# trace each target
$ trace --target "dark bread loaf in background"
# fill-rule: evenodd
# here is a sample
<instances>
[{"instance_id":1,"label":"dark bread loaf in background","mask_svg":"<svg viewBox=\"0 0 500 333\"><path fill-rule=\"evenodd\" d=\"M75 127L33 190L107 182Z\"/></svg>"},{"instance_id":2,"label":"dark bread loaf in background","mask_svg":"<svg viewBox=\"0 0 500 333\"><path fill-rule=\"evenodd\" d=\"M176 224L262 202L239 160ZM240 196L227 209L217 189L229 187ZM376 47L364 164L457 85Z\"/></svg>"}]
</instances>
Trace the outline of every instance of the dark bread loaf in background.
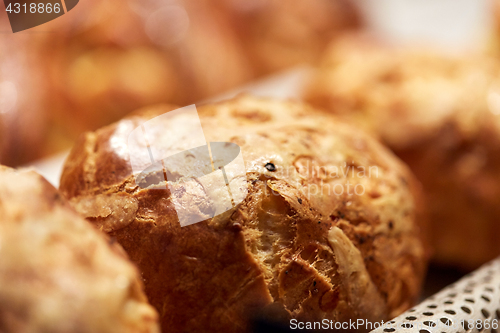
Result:
<instances>
[{"instance_id":1,"label":"dark bread loaf in background","mask_svg":"<svg viewBox=\"0 0 500 333\"><path fill-rule=\"evenodd\" d=\"M169 190L137 187L130 165L127 141L130 132L151 118L172 110L172 106L150 107L114 124L84 135L73 149L64 166L60 190L81 214L120 243L141 271L149 300L160 313L162 329L169 332L241 332L247 329L248 319L258 311L271 312L275 319L321 320L326 318L336 321L352 319L386 320L404 311L417 301L426 266L427 255L421 237L421 199L419 185L406 167L375 139L334 117L323 114L305 104L244 96L216 104L197 107L207 142L233 142L240 146L245 163L248 194L242 203L219 216L185 227L180 226ZM159 149L173 138L169 132L158 130L153 138L155 147Z\"/></svg>"},{"instance_id":2,"label":"dark bread loaf in background","mask_svg":"<svg viewBox=\"0 0 500 333\"><path fill-rule=\"evenodd\" d=\"M5 333L36 332L64 333L69 332L100 332L159 333L158 314L147 302L137 269L128 259L122 248L79 216L47 181L33 171L25 170L17 171L0 165L0 331Z\"/></svg>"}]
</instances>

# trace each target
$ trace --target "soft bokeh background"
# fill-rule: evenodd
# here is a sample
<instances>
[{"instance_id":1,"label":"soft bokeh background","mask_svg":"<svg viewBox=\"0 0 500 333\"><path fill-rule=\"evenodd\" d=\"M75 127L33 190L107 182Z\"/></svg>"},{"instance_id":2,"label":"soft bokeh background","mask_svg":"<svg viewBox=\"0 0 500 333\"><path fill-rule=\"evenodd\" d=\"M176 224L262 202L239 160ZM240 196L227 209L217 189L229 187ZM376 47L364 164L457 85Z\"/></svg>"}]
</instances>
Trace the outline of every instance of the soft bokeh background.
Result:
<instances>
[{"instance_id":1,"label":"soft bokeh background","mask_svg":"<svg viewBox=\"0 0 500 333\"><path fill-rule=\"evenodd\" d=\"M492 2L487 0L334 0L255 0L126 0L82 0L74 9L55 21L12 35L3 3L0 8L0 163L15 166L68 148L81 133L110 123L141 106L162 102L184 105L191 104L264 76L301 64L316 64L329 43L346 32L363 29L371 31L389 41L402 44L431 44L449 50L479 49L494 44L492 34L495 21Z\"/></svg>"},{"instance_id":2,"label":"soft bokeh background","mask_svg":"<svg viewBox=\"0 0 500 333\"><path fill-rule=\"evenodd\" d=\"M302 63L314 63L330 40L344 31L360 27L360 16L353 3L348 0L295 0L291 2L278 0L245 1L241 0L109 0L105 1L82 0L74 9L58 19L32 29L12 34L4 6L0 6L0 163L15 166L69 147L82 132L100 127L115 121L138 107L163 102L185 105L193 103L266 75Z\"/></svg>"}]
</instances>

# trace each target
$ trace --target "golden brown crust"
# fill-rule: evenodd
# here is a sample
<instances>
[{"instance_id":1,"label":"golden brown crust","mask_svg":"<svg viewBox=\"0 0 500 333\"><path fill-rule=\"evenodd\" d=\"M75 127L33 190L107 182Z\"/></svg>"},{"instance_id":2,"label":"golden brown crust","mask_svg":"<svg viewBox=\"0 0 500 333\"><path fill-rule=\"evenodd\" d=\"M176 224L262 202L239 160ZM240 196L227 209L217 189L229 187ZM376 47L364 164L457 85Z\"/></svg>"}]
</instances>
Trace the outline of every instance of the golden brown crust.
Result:
<instances>
[{"instance_id":1,"label":"golden brown crust","mask_svg":"<svg viewBox=\"0 0 500 333\"><path fill-rule=\"evenodd\" d=\"M402 49L388 46L366 36L349 37L342 41L333 44L323 60L307 93L306 99L314 105L346 117L375 134L409 165L423 185L428 199L431 218L430 230L435 251L435 260L441 263L472 269L500 254L500 246L495 236L499 234L500 162L498 158L500 151L500 92L497 79L500 73L499 62L484 56L456 56L440 54L434 51L421 49Z\"/></svg>"},{"instance_id":2,"label":"golden brown crust","mask_svg":"<svg viewBox=\"0 0 500 333\"><path fill-rule=\"evenodd\" d=\"M128 133L149 118L137 115L85 136L73 150L65 165L61 181L61 191L84 216L92 217L100 214L89 207L89 201L126 196L138 205L134 219L121 228L109 232L125 249L142 272L149 300L159 310L164 329L174 332L199 330L237 332L245 328L249 317L256 311L271 307L281 318L346 320L350 318L387 319L406 309L417 299L425 267L425 253L419 235L418 219L419 186L405 167L371 137L332 117L323 115L304 104L269 100L243 96L230 101L198 107L207 142L229 141L240 145L244 159L249 193L240 205L214 218L181 228L167 190L141 189L135 185L125 148ZM101 217L97 223L105 227L116 224L116 218ZM157 146L169 141L169 133L163 133L154 138ZM335 176L331 168L351 167L345 176ZM171 110L160 106L145 111L150 116ZM362 177L357 171L372 166L373 176ZM352 194L357 184L360 195ZM323 168L312 172L315 166ZM338 193L333 195L334 184Z\"/></svg>"},{"instance_id":3,"label":"golden brown crust","mask_svg":"<svg viewBox=\"0 0 500 333\"><path fill-rule=\"evenodd\" d=\"M129 261L122 247L97 231L76 213L47 181L33 171L18 171L0 166L0 332L106 332L159 333L157 313L147 302L137 270Z\"/></svg>"}]
</instances>

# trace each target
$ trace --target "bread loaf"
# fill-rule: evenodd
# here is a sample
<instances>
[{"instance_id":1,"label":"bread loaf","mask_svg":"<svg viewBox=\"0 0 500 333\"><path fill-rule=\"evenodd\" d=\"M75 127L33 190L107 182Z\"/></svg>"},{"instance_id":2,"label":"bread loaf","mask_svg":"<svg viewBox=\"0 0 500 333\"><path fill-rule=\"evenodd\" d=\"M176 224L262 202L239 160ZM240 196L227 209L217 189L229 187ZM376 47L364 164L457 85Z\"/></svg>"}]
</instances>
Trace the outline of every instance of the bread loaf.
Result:
<instances>
[{"instance_id":1,"label":"bread loaf","mask_svg":"<svg viewBox=\"0 0 500 333\"><path fill-rule=\"evenodd\" d=\"M207 142L232 142L240 147L245 164L248 193L243 202L215 217L184 227L180 226L170 190L138 187L131 169L127 141L130 132L151 118L172 110L169 106L151 107L114 124L83 136L66 161L61 181L61 191L81 214L118 241L141 270L149 300L159 310L163 329L169 332L241 332L246 330L249 318L260 311L273 313L274 319L329 320L340 321L352 319L386 320L405 310L417 300L426 265L426 255L420 235L421 202L419 185L406 167L385 148L368 135L331 116L323 115L305 104L243 96L235 99L198 108ZM175 138L160 123L149 143L160 150ZM199 196L187 192L186 204L196 206Z\"/></svg>"}]
</instances>

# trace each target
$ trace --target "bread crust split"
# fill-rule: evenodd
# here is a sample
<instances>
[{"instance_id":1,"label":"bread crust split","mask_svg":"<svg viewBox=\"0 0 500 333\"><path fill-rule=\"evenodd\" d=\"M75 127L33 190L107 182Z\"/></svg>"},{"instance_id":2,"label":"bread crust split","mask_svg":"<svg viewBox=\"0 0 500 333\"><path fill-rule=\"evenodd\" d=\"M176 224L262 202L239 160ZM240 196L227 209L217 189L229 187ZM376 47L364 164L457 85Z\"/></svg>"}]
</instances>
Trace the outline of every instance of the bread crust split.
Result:
<instances>
[{"instance_id":1,"label":"bread crust split","mask_svg":"<svg viewBox=\"0 0 500 333\"><path fill-rule=\"evenodd\" d=\"M422 204L419 185L405 166L373 138L334 117L320 113L306 104L244 96L219 103L200 106L198 110L207 142L232 142L240 146L245 164L248 194L242 203L224 213L202 222L181 228L168 190L141 188L135 184L126 145L128 133L149 119L172 110L176 106L160 106L144 109L114 124L83 136L73 149L65 164L60 189L80 213L119 242L140 269L150 302L159 311L163 330L170 332L240 332L248 329L248 320L257 314L266 313L276 320L330 320L339 321L354 319L385 320L402 312L417 300L425 270L427 256L420 234ZM154 137L156 148L169 142L169 132L157 131ZM378 170L369 177L360 173L361 166ZM358 194L353 192L358 184Z\"/></svg>"}]
</instances>

